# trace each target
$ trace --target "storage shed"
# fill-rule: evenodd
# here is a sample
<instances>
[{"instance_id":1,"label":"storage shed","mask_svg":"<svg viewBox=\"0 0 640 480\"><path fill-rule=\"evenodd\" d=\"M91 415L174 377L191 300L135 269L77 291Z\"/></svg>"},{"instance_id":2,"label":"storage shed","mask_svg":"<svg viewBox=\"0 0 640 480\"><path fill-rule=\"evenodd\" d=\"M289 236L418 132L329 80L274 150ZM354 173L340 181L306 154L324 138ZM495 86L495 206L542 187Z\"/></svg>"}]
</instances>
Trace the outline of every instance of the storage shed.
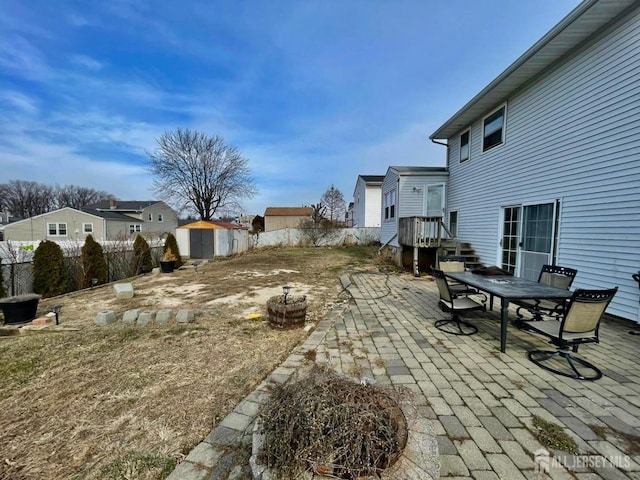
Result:
<instances>
[{"instance_id":1,"label":"storage shed","mask_svg":"<svg viewBox=\"0 0 640 480\"><path fill-rule=\"evenodd\" d=\"M210 259L216 256L227 256L246 251L248 247L249 238L247 229L238 226L230 223L214 221L198 221L176 228L176 239L182 256L194 259Z\"/></svg>"}]
</instances>

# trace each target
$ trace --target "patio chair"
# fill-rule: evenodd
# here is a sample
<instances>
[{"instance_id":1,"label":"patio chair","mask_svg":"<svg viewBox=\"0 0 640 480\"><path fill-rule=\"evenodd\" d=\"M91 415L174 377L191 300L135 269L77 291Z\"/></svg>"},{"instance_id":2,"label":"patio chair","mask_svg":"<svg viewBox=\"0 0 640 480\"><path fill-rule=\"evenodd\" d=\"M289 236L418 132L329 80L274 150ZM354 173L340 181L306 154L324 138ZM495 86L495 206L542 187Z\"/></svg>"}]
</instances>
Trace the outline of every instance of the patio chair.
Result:
<instances>
[{"instance_id":1,"label":"patio chair","mask_svg":"<svg viewBox=\"0 0 640 480\"><path fill-rule=\"evenodd\" d=\"M567 302L558 302L550 300L540 299L530 300L518 300L513 303L519 305L516 311L516 315L520 321L524 319L521 309L528 311L533 316L535 320L542 320L542 315L555 316L557 320L562 314L563 310ZM571 286L577 274L577 270L571 268L554 265L543 265L539 274L538 283L553 286L559 288L568 290Z\"/></svg>"},{"instance_id":2,"label":"patio chair","mask_svg":"<svg viewBox=\"0 0 640 480\"><path fill-rule=\"evenodd\" d=\"M540 334L549 338L549 342L558 348L554 351L533 350L528 352L528 358L537 365L546 370L564 376L581 380L596 380L602 377L601 371L594 365L572 354L577 352L580 345L586 343L599 343L599 326L606 309L617 291L618 287L605 290L591 290L577 289L573 294L562 316L561 321L554 319L522 322L522 329L535 334ZM570 369L560 369L564 362L556 362L552 367L553 359L565 359Z\"/></svg>"},{"instance_id":3,"label":"patio chair","mask_svg":"<svg viewBox=\"0 0 640 480\"><path fill-rule=\"evenodd\" d=\"M441 310L452 314L451 318L439 320L435 322L436 328L450 334L461 335L472 335L478 331L477 327L460 319L459 314L463 312L478 310L486 311L486 306L477 302L466 296L456 296L450 289L446 276L442 270L432 269L432 274L436 281L440 295L440 299L438 304Z\"/></svg>"},{"instance_id":4,"label":"patio chair","mask_svg":"<svg viewBox=\"0 0 640 480\"><path fill-rule=\"evenodd\" d=\"M461 256L444 256L438 258L438 268L444 272L465 272L465 258ZM447 280L451 293L456 296L467 295L481 295L483 298L482 302L486 304L487 296L483 293L474 288L451 279Z\"/></svg>"}]
</instances>

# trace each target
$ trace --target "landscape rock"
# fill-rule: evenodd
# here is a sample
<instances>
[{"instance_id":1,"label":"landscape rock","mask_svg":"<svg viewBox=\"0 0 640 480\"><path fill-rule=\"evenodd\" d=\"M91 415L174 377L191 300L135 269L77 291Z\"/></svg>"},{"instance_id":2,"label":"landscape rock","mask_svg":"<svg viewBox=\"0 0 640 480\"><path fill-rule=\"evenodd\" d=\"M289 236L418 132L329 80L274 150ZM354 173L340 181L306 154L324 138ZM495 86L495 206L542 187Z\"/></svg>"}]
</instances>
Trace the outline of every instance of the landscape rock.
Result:
<instances>
[{"instance_id":1,"label":"landscape rock","mask_svg":"<svg viewBox=\"0 0 640 480\"><path fill-rule=\"evenodd\" d=\"M152 322L153 322L155 316L155 312L151 311L142 311L139 315L137 321L137 325L142 326L144 326Z\"/></svg>"},{"instance_id":2,"label":"landscape rock","mask_svg":"<svg viewBox=\"0 0 640 480\"><path fill-rule=\"evenodd\" d=\"M131 283L115 283L113 287L117 299L128 299L133 298L134 294L133 287Z\"/></svg>"},{"instance_id":3,"label":"landscape rock","mask_svg":"<svg viewBox=\"0 0 640 480\"><path fill-rule=\"evenodd\" d=\"M132 309L124 312L123 317L123 323L128 324L134 324L138 318L140 314L141 309Z\"/></svg>"},{"instance_id":4,"label":"landscape rock","mask_svg":"<svg viewBox=\"0 0 640 480\"><path fill-rule=\"evenodd\" d=\"M108 311L103 311L98 313L95 319L95 324L101 326L109 325L116 322L117 318L115 312L110 310L106 310Z\"/></svg>"},{"instance_id":5,"label":"landscape rock","mask_svg":"<svg viewBox=\"0 0 640 480\"><path fill-rule=\"evenodd\" d=\"M177 322L182 323L190 323L194 321L195 320L195 316L193 310L178 310L176 318Z\"/></svg>"},{"instance_id":6,"label":"landscape rock","mask_svg":"<svg viewBox=\"0 0 640 480\"><path fill-rule=\"evenodd\" d=\"M157 312L156 318L155 320L157 324L165 324L170 321L172 315L172 311L170 310L161 310Z\"/></svg>"}]
</instances>

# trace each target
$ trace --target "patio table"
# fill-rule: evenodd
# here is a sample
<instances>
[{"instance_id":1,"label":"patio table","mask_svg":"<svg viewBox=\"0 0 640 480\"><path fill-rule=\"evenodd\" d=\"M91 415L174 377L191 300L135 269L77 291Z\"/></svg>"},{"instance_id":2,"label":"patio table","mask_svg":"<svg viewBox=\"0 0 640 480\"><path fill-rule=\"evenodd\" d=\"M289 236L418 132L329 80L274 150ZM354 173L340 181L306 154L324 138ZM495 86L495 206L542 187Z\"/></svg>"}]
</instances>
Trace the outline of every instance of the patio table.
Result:
<instances>
[{"instance_id":1,"label":"patio table","mask_svg":"<svg viewBox=\"0 0 640 480\"><path fill-rule=\"evenodd\" d=\"M506 344L508 320L508 312L509 302L513 300L522 300L545 299L561 301L571 297L571 291L508 275L484 275L468 272L444 272L447 277L485 292L494 297L501 298L501 327L500 350L504 353L506 349Z\"/></svg>"}]
</instances>

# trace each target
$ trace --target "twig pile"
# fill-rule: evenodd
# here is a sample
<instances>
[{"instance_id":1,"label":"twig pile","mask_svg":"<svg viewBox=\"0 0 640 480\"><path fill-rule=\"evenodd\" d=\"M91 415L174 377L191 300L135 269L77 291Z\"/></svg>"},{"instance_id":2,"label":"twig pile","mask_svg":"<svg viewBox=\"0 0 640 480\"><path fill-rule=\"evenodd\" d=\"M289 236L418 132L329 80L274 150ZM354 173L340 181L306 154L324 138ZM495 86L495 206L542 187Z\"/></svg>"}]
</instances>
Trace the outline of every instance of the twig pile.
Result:
<instances>
[{"instance_id":1,"label":"twig pile","mask_svg":"<svg viewBox=\"0 0 640 480\"><path fill-rule=\"evenodd\" d=\"M293 384L278 387L260 414L261 425L264 441L259 460L264 465L275 470L283 478L299 478L302 471L312 469L319 473L343 479L353 479L369 476L375 477L395 461L406 444L407 436L406 420L397 403L399 395L397 391L379 386L358 384L341 377L326 369L314 368L306 378Z\"/></svg>"}]
</instances>

